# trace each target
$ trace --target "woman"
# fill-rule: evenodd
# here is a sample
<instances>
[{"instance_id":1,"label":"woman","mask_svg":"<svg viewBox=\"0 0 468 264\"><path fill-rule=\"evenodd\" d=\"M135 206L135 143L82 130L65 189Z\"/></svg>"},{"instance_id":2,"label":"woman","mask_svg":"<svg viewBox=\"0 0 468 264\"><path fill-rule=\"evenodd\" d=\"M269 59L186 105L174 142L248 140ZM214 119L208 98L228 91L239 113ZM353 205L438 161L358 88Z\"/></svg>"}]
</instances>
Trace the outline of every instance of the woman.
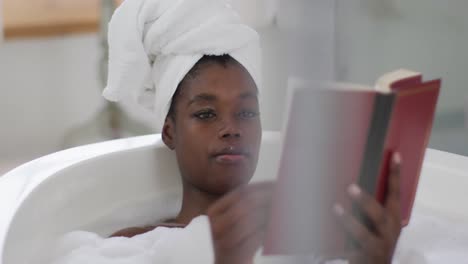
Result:
<instances>
[{"instance_id":1,"label":"woman","mask_svg":"<svg viewBox=\"0 0 468 264\"><path fill-rule=\"evenodd\" d=\"M192 220L202 215L208 216L212 234L216 263L250 263L262 243L271 202L272 183L247 185L254 173L257 163L262 131L259 111L258 90L260 86L258 59L258 37L251 37L252 31L238 21L232 10L217 0L180 1L177 5L168 1L146 0L127 0L113 18L110 34L111 55L109 83L104 96L117 101L119 92L133 85L146 87L138 92L137 99L149 94L152 99L146 101L162 122L162 137L164 142L176 155L183 185L183 201L179 214L174 218L152 227L125 229L112 235L131 237L148 232L162 226L166 227L183 228L190 224ZM345 229L357 243L356 251L347 257L354 263L390 263L400 231L399 218L398 156L396 156L390 179L387 201L384 207L353 184L349 189L350 194L370 223L365 225L337 205L335 210ZM141 23L141 31L128 28L126 33L124 20L135 16ZM121 58L144 52L144 56L123 67L126 61L118 63ZM127 37L134 31L141 33L130 46ZM146 12L141 10L150 10L154 13L153 17ZM143 38L143 44L134 44ZM200 36L207 38L200 42ZM122 51L131 46L128 52ZM149 59L149 65L144 63Z\"/></svg>"},{"instance_id":2,"label":"woman","mask_svg":"<svg viewBox=\"0 0 468 264\"><path fill-rule=\"evenodd\" d=\"M162 138L167 147L175 151L183 183L183 198L182 207L178 215L160 226L184 227L196 217L202 215L208 215L210 219L217 262L222 263L245 263L252 258L261 245L269 211L272 183L265 183L247 186L255 170L261 138L261 125L259 113L258 92L256 85L247 70L230 56L204 56L181 82L173 98L169 112L163 127ZM398 173L394 170L391 177L388 197L385 208L354 185L350 187L350 194L371 222L373 227L372 231L338 206L334 209L342 221L346 230L351 233L360 246L360 250L354 256L356 263L386 263L390 261L400 230L399 224ZM131 228L118 232L113 236L125 236L130 237L150 231L157 227Z\"/></svg>"}]
</instances>

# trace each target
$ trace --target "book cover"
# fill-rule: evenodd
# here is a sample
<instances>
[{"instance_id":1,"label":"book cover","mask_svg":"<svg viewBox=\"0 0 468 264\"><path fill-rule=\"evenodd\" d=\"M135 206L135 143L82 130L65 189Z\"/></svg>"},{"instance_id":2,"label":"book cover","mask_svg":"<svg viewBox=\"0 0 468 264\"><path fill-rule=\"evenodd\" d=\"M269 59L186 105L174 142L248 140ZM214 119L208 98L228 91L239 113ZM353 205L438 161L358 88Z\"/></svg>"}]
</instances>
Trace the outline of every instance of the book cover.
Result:
<instances>
[{"instance_id":1,"label":"book cover","mask_svg":"<svg viewBox=\"0 0 468 264\"><path fill-rule=\"evenodd\" d=\"M337 202L342 204L349 210L353 207L345 191L346 187L357 182L365 190L375 196L378 201L384 202L388 168L391 154L395 151L400 152L403 158L403 165L401 169L402 200L402 225L406 225L409 220L422 164L430 133L440 86L440 80L423 82L420 74L399 71L385 76L377 83L378 89L346 89L346 85L325 88L320 85L307 85L294 89L290 97L289 117L285 126L282 151L270 222L264 245L264 255L312 255L330 256L338 254L344 249L347 243L344 233L332 212L333 205Z\"/></svg>"}]
</instances>

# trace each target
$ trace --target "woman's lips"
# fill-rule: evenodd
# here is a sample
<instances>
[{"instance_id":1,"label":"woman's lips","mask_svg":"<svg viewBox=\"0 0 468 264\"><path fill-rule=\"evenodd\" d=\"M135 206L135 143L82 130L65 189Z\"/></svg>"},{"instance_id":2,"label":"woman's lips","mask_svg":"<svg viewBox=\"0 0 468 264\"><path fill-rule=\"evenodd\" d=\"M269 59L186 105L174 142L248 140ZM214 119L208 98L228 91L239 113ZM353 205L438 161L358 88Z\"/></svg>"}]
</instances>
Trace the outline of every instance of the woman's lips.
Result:
<instances>
[{"instance_id":1,"label":"woman's lips","mask_svg":"<svg viewBox=\"0 0 468 264\"><path fill-rule=\"evenodd\" d=\"M219 163L224 164L236 164L244 162L247 158L246 155L240 154L221 154L215 156L215 160Z\"/></svg>"}]
</instances>

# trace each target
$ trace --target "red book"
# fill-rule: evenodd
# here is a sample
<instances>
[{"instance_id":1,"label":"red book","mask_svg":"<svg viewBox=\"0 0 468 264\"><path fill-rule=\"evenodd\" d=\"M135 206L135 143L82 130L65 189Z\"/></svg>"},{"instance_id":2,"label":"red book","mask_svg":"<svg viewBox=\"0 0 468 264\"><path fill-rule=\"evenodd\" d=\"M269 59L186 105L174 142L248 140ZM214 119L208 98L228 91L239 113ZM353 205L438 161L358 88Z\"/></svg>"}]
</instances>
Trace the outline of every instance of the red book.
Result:
<instances>
[{"instance_id":1,"label":"red book","mask_svg":"<svg viewBox=\"0 0 468 264\"><path fill-rule=\"evenodd\" d=\"M409 222L425 151L427 147L441 84L441 80L423 81L421 74L405 70L401 70L384 75L373 88L346 84L316 85L304 83L293 85L290 95L288 120L285 127L277 185L275 191L271 218L264 246L264 255L312 255L327 256L339 254L345 249L349 242L332 211L333 205L337 202L343 205L348 211L352 211L352 205L345 189L352 183L357 183L380 202L384 203L387 186L387 174L392 153L396 151L400 153L403 159L401 170L401 196L402 226L406 226Z\"/></svg>"}]
</instances>

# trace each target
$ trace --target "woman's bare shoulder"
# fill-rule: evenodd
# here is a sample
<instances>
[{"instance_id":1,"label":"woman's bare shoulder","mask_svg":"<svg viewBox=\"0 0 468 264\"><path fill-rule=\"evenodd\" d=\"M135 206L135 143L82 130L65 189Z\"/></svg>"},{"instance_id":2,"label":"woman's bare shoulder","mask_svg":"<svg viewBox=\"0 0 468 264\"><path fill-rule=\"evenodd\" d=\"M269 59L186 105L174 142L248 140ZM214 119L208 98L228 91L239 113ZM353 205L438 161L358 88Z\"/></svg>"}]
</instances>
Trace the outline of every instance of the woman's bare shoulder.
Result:
<instances>
[{"instance_id":1,"label":"woman's bare shoulder","mask_svg":"<svg viewBox=\"0 0 468 264\"><path fill-rule=\"evenodd\" d=\"M132 227L123 229L112 234L110 237L125 237L129 238L146 233L152 231L158 227L175 228L184 228L185 226L186 225L171 223L162 223L160 224L155 226L141 227Z\"/></svg>"},{"instance_id":2,"label":"woman's bare shoulder","mask_svg":"<svg viewBox=\"0 0 468 264\"><path fill-rule=\"evenodd\" d=\"M110 237L125 237L129 238L142 234L149 232L155 229L156 227L157 226L153 226L149 227L132 227L123 229L112 234Z\"/></svg>"}]
</instances>

